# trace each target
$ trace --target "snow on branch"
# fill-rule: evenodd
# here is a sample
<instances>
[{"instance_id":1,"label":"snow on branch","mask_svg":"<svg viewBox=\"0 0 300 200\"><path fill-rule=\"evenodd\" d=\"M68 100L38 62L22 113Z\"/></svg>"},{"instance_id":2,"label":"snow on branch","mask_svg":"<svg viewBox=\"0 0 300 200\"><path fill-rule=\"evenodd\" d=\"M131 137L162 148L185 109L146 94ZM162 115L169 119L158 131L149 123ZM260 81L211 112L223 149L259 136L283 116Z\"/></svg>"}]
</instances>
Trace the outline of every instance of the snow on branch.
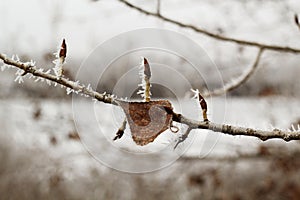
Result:
<instances>
[{"instance_id":1,"label":"snow on branch","mask_svg":"<svg viewBox=\"0 0 300 200\"><path fill-rule=\"evenodd\" d=\"M153 101L147 102L126 102L106 93L101 94L92 89L90 85L86 86L78 82L80 81L73 81L63 77L58 77L50 73L51 69L44 72L44 69L37 67L34 62L22 62L18 59L13 59L8 57L4 54L0 54L0 59L4 62L5 68L13 67L17 69L17 76L22 78L26 76L29 78L34 78L36 83L36 80L49 82L51 86L59 85L62 87L67 89L67 92L85 96L106 103L121 106L127 104L133 109L131 112L141 114L148 110L152 105L156 106L155 114L164 115L166 119L161 121L159 118L153 118L158 120L157 123L162 123L164 130L171 127L173 121L179 123L189 126L186 132L181 138L179 143L183 141L193 129L205 129L221 133L235 136L239 135L256 137L264 141L269 139L276 138L282 139L286 141L295 140L300 140L300 130L298 129L284 131L284 130L275 129L268 131L261 130L244 127L232 126L234 125L219 124L209 121L206 116L207 106L203 97L198 92L198 98L203 114L203 121L197 121L186 117L173 111L172 106L168 100ZM122 137L126 126L126 121L125 119L115 138L118 139ZM157 135L154 136L144 141L137 137L135 139L140 142L139 145L145 145L154 140ZM161 109L161 108L165 108L166 116ZM160 130L158 134L164 131ZM150 131L155 132L155 130L148 130ZM148 73L146 69L146 74ZM146 120L142 118L141 120ZM138 115L139 119L140 115Z\"/></svg>"},{"instance_id":2,"label":"snow on branch","mask_svg":"<svg viewBox=\"0 0 300 200\"><path fill-rule=\"evenodd\" d=\"M220 35L198 27L178 21L175 20L162 15L161 11L157 12L151 12L146 10L131 3L126 0L117 0L120 2L131 8L140 12L144 14L158 18L166 22L177 25L178 26L183 28L187 28L193 30L198 33L200 33L217 40L234 43L239 45L246 46L250 46L259 48L267 50L280 52L295 53L300 53L300 49L287 46L270 45L253 41L237 39Z\"/></svg>"}]
</instances>

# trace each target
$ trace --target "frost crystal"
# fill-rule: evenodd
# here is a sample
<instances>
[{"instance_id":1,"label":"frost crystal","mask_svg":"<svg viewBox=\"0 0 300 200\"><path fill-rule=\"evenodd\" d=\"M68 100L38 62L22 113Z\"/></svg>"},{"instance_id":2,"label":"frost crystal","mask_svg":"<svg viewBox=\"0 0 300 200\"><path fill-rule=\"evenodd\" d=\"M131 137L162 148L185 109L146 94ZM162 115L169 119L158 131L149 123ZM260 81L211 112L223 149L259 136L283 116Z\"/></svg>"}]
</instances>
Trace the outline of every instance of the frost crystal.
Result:
<instances>
[{"instance_id":1,"label":"frost crystal","mask_svg":"<svg viewBox=\"0 0 300 200\"><path fill-rule=\"evenodd\" d=\"M146 78L150 79L149 78L151 77L146 77L145 70L145 58L143 57L140 58L142 59L139 69L140 67L139 75L142 80L142 83L137 85L143 89L141 91L140 89L137 93L138 95L142 95L140 96L145 99L146 97L146 93L147 87ZM152 96L151 91L149 91L149 95ZM151 83L150 86L151 88Z\"/></svg>"},{"instance_id":2,"label":"frost crystal","mask_svg":"<svg viewBox=\"0 0 300 200\"><path fill-rule=\"evenodd\" d=\"M6 69L6 65L4 63L1 67L1 71L4 71Z\"/></svg>"},{"instance_id":3,"label":"frost crystal","mask_svg":"<svg viewBox=\"0 0 300 200\"><path fill-rule=\"evenodd\" d=\"M74 84L76 87L80 85L78 84L80 84L78 80L75 82L74 83Z\"/></svg>"},{"instance_id":4,"label":"frost crystal","mask_svg":"<svg viewBox=\"0 0 300 200\"><path fill-rule=\"evenodd\" d=\"M23 77L22 75L24 71L22 69L18 69L16 73L15 73L17 76L14 81L19 83L20 84L24 82Z\"/></svg>"},{"instance_id":5,"label":"frost crystal","mask_svg":"<svg viewBox=\"0 0 300 200\"><path fill-rule=\"evenodd\" d=\"M191 89L191 90L194 95L192 98L193 99L198 99L199 95L199 93L200 93L198 89L194 90L195 89Z\"/></svg>"},{"instance_id":6,"label":"frost crystal","mask_svg":"<svg viewBox=\"0 0 300 200\"><path fill-rule=\"evenodd\" d=\"M49 68L45 73L45 74L49 74L51 71Z\"/></svg>"},{"instance_id":7,"label":"frost crystal","mask_svg":"<svg viewBox=\"0 0 300 200\"><path fill-rule=\"evenodd\" d=\"M67 95L69 95L69 94L74 92L74 90L70 88L66 88Z\"/></svg>"},{"instance_id":8,"label":"frost crystal","mask_svg":"<svg viewBox=\"0 0 300 200\"><path fill-rule=\"evenodd\" d=\"M59 45L58 51L55 53L54 54L56 58L53 62L55 65L53 69L53 70L55 74L58 78L61 78L63 74L63 65L65 62L66 55L67 49L67 48L64 38L63 41L61 45L60 47Z\"/></svg>"},{"instance_id":9,"label":"frost crystal","mask_svg":"<svg viewBox=\"0 0 300 200\"><path fill-rule=\"evenodd\" d=\"M291 127L292 128L287 130L291 132L296 132L300 131L300 126L298 123L296 128L293 123L291 126Z\"/></svg>"},{"instance_id":10,"label":"frost crystal","mask_svg":"<svg viewBox=\"0 0 300 200\"><path fill-rule=\"evenodd\" d=\"M54 72L57 77L61 77L62 75L62 67L63 65L62 60L61 58L58 58L52 62L56 65L55 66L53 69Z\"/></svg>"},{"instance_id":11,"label":"frost crystal","mask_svg":"<svg viewBox=\"0 0 300 200\"><path fill-rule=\"evenodd\" d=\"M40 77L39 77L33 82L38 82L39 81L43 82L44 80L44 78Z\"/></svg>"},{"instance_id":12,"label":"frost crystal","mask_svg":"<svg viewBox=\"0 0 300 200\"><path fill-rule=\"evenodd\" d=\"M87 84L89 85L85 88L88 90L92 90L92 88L90 84Z\"/></svg>"},{"instance_id":13,"label":"frost crystal","mask_svg":"<svg viewBox=\"0 0 300 200\"><path fill-rule=\"evenodd\" d=\"M51 81L50 80L46 80L46 82L50 87L51 85Z\"/></svg>"}]
</instances>

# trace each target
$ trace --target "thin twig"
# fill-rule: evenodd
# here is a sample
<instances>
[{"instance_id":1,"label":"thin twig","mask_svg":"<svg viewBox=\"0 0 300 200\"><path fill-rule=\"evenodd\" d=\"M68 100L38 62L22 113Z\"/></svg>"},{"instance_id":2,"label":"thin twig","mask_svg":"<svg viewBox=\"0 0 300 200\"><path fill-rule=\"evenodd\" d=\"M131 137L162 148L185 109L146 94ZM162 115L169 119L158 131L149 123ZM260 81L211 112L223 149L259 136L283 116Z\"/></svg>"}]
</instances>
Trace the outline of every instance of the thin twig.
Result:
<instances>
[{"instance_id":1,"label":"thin twig","mask_svg":"<svg viewBox=\"0 0 300 200\"><path fill-rule=\"evenodd\" d=\"M180 137L174 147L174 149L176 149L178 145L186 140L188 136L192 129L189 127L188 127L184 134Z\"/></svg>"},{"instance_id":2,"label":"thin twig","mask_svg":"<svg viewBox=\"0 0 300 200\"><path fill-rule=\"evenodd\" d=\"M126 117L123 121L121 126L118 130L115 137L113 139L114 141L121 138L123 135L126 128L126 126L127 122Z\"/></svg>"},{"instance_id":3,"label":"thin twig","mask_svg":"<svg viewBox=\"0 0 300 200\"><path fill-rule=\"evenodd\" d=\"M61 78L57 78L57 76L43 72L42 68L38 68L35 66L29 65L25 63L19 62L21 61L16 61L8 57L4 54L0 54L0 58L5 64L16 67L23 70L29 74L31 74L37 77L43 78L51 81L71 89L77 92L88 96L96 99L105 103L109 103L111 104L118 105L117 104L114 100L113 96L109 94L101 94L83 85L70 80L62 77Z\"/></svg>"},{"instance_id":4,"label":"thin twig","mask_svg":"<svg viewBox=\"0 0 300 200\"><path fill-rule=\"evenodd\" d=\"M259 64L259 62L263 53L264 49L262 48L260 48L258 52L254 62L248 71L245 71L242 75L228 83L223 87L221 88L216 89L211 92L206 92L202 95L206 97L209 96L217 96L222 95L233 90L237 88L246 82L256 70Z\"/></svg>"},{"instance_id":5,"label":"thin twig","mask_svg":"<svg viewBox=\"0 0 300 200\"><path fill-rule=\"evenodd\" d=\"M167 22L174 24L181 27L190 29L203 34L207 36L218 40L230 42L245 46L249 46L261 48L267 50L282 52L295 53L300 53L300 49L286 46L271 45L257 42L238 39L228 37L220 35L192 25L183 23L170 18L163 16L160 12L159 16L156 12L151 12L137 6L125 0L117 0L122 3L123 3L127 6L138 11L147 15L155 17Z\"/></svg>"},{"instance_id":6,"label":"thin twig","mask_svg":"<svg viewBox=\"0 0 300 200\"><path fill-rule=\"evenodd\" d=\"M159 0L157 0L157 3L156 12L159 17L161 14L160 12L161 8L160 10L161 6L161 1Z\"/></svg>"},{"instance_id":7,"label":"thin twig","mask_svg":"<svg viewBox=\"0 0 300 200\"><path fill-rule=\"evenodd\" d=\"M300 140L300 130L294 131L284 131L276 129L270 131L266 131L255 129L235 126L223 124L219 124L208 121L198 121L187 118L180 114L173 112L173 110L168 107L165 107L167 113L172 114L173 121L183 124L187 124L190 129L207 129L216 132L218 132L235 136L240 135L256 137L264 141L270 139L274 138L278 138L282 139L286 141L295 140ZM118 105L115 100L111 95L107 94L101 94L97 92L92 89L65 78L58 79L55 75L45 73L41 68L17 61L10 58L3 54L0 54L0 58L5 64L16 67L25 71L29 74L31 74L36 77L43 78L68 88L73 89L76 93L80 94L84 94L99 101L110 104Z\"/></svg>"},{"instance_id":8,"label":"thin twig","mask_svg":"<svg viewBox=\"0 0 300 200\"><path fill-rule=\"evenodd\" d=\"M297 13L296 15L295 13L294 18L295 23L299 30L300 30L300 24L299 19Z\"/></svg>"}]
</instances>

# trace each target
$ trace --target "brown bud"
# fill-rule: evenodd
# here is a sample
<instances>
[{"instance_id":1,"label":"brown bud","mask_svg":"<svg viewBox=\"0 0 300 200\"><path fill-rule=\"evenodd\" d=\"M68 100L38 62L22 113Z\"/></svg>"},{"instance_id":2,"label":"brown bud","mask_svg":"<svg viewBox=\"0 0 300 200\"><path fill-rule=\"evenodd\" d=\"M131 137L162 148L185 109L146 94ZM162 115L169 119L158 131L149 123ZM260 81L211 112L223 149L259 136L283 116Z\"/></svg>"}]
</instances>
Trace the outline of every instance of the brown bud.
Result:
<instances>
[{"instance_id":1,"label":"brown bud","mask_svg":"<svg viewBox=\"0 0 300 200\"><path fill-rule=\"evenodd\" d=\"M200 106L201 106L203 118L204 121L209 121L207 117L207 104L205 100L201 94L199 93L198 92Z\"/></svg>"},{"instance_id":2,"label":"brown bud","mask_svg":"<svg viewBox=\"0 0 300 200\"><path fill-rule=\"evenodd\" d=\"M146 58L145 57L143 62L144 64L144 72L145 76L147 76L150 80L151 74L150 66Z\"/></svg>"},{"instance_id":3,"label":"brown bud","mask_svg":"<svg viewBox=\"0 0 300 200\"><path fill-rule=\"evenodd\" d=\"M296 13L294 16L294 20L297 25L300 26L299 19L298 20L298 15Z\"/></svg>"},{"instance_id":4,"label":"brown bud","mask_svg":"<svg viewBox=\"0 0 300 200\"><path fill-rule=\"evenodd\" d=\"M66 44L65 39L63 39L59 53L59 57L61 58L65 58L67 53L67 48Z\"/></svg>"}]
</instances>

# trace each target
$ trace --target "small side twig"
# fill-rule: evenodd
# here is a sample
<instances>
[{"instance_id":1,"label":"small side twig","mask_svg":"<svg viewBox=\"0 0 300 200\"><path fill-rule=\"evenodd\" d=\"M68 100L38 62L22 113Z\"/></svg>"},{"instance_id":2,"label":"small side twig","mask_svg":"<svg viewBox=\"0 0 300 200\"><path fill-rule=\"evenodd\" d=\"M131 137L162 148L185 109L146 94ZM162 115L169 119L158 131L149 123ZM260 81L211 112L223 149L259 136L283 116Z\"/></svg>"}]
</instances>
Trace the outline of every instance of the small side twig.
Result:
<instances>
[{"instance_id":1,"label":"small side twig","mask_svg":"<svg viewBox=\"0 0 300 200\"><path fill-rule=\"evenodd\" d=\"M208 122L209 121L207 117L207 104L204 98L200 93L198 89L195 90L191 89L191 91L195 94L193 98L196 99L198 99L200 106L202 110L202 114L203 120L204 122Z\"/></svg>"},{"instance_id":2,"label":"small side twig","mask_svg":"<svg viewBox=\"0 0 300 200\"><path fill-rule=\"evenodd\" d=\"M142 87L142 90L139 90L138 93L139 94L143 97L145 102L150 102L151 91L150 90L151 86L150 82L151 74L150 66L146 58L142 58L142 61L140 75L142 79L142 83L138 85Z\"/></svg>"},{"instance_id":3,"label":"small side twig","mask_svg":"<svg viewBox=\"0 0 300 200\"><path fill-rule=\"evenodd\" d=\"M126 126L127 122L126 117L123 121L121 126L118 130L115 137L113 139L114 141L121 138L123 135L126 128Z\"/></svg>"},{"instance_id":4,"label":"small side twig","mask_svg":"<svg viewBox=\"0 0 300 200\"><path fill-rule=\"evenodd\" d=\"M174 149L176 149L178 145L186 140L189 134L192 130L192 128L188 127L184 134L180 137L174 147Z\"/></svg>"},{"instance_id":5,"label":"small side twig","mask_svg":"<svg viewBox=\"0 0 300 200\"><path fill-rule=\"evenodd\" d=\"M65 40L64 38L59 49L58 50L57 54L56 52L55 54L57 58L54 62L55 66L54 69L53 69L58 79L60 79L63 75L63 66L65 62L67 51L67 46Z\"/></svg>"},{"instance_id":6,"label":"small side twig","mask_svg":"<svg viewBox=\"0 0 300 200\"><path fill-rule=\"evenodd\" d=\"M294 17L294 21L299 30L300 30L300 24L299 19L297 14L295 14Z\"/></svg>"}]
</instances>

